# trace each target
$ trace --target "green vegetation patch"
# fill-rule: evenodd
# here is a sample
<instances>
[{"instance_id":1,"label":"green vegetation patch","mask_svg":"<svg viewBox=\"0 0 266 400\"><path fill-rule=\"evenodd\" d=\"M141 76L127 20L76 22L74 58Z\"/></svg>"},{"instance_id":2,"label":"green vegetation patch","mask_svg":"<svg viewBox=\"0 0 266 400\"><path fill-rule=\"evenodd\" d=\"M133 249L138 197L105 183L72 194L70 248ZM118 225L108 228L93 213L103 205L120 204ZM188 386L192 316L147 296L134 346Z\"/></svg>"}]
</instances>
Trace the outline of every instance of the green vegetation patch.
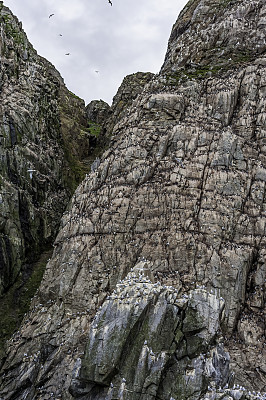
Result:
<instances>
[{"instance_id":1,"label":"green vegetation patch","mask_svg":"<svg viewBox=\"0 0 266 400\"><path fill-rule=\"evenodd\" d=\"M100 135L101 131L101 126L98 124L93 122L89 122L89 126L87 130L89 134L97 137Z\"/></svg>"},{"instance_id":2,"label":"green vegetation patch","mask_svg":"<svg viewBox=\"0 0 266 400\"><path fill-rule=\"evenodd\" d=\"M220 0L221 2L220 6L223 8L225 8L230 5L234 5L236 2L236 0Z\"/></svg>"},{"instance_id":3,"label":"green vegetation patch","mask_svg":"<svg viewBox=\"0 0 266 400\"><path fill-rule=\"evenodd\" d=\"M79 100L83 101L81 98L69 90L68 89L68 93L73 97Z\"/></svg>"},{"instance_id":4,"label":"green vegetation patch","mask_svg":"<svg viewBox=\"0 0 266 400\"><path fill-rule=\"evenodd\" d=\"M232 58L235 63L243 63L247 62L252 61L253 57L251 51L249 50L242 50L244 51L240 51L232 55Z\"/></svg>"},{"instance_id":5,"label":"green vegetation patch","mask_svg":"<svg viewBox=\"0 0 266 400\"><path fill-rule=\"evenodd\" d=\"M48 250L42 254L37 262L33 266L30 276L26 277L21 274L21 275L13 286L0 299L0 322L1 320L0 329L0 361L4 354L5 343L19 327L22 321L24 314L28 312L32 298L35 294L40 284L47 263L52 254L52 250Z\"/></svg>"},{"instance_id":6,"label":"green vegetation patch","mask_svg":"<svg viewBox=\"0 0 266 400\"><path fill-rule=\"evenodd\" d=\"M224 67L222 65L218 65L216 66L203 66L196 68L188 70L183 70L179 71L176 73L170 74L166 76L167 82L167 83L171 85L175 85L182 81L194 79L203 79L208 75L212 76L213 75L214 75Z\"/></svg>"},{"instance_id":7,"label":"green vegetation patch","mask_svg":"<svg viewBox=\"0 0 266 400\"><path fill-rule=\"evenodd\" d=\"M17 27L12 24L12 21L10 16L8 15L2 15L2 20L3 20L5 25L5 29L7 36L12 37L15 43L19 45L22 44L24 44L24 35L21 31L17 29Z\"/></svg>"},{"instance_id":8,"label":"green vegetation patch","mask_svg":"<svg viewBox=\"0 0 266 400\"><path fill-rule=\"evenodd\" d=\"M65 170L63 171L64 179L66 186L70 189L71 193L73 193L77 187L79 183L83 180L87 172L87 170L84 166L82 162L78 160L78 159L73 153L69 145L66 144L66 141L63 141L63 148L66 160L69 167L69 170Z\"/></svg>"},{"instance_id":9,"label":"green vegetation patch","mask_svg":"<svg viewBox=\"0 0 266 400\"><path fill-rule=\"evenodd\" d=\"M183 81L190 80L198 80L206 78L208 76L215 76L218 72L226 71L237 66L251 61L254 57L249 49L245 50L234 51L232 50L228 55L224 55L221 59L223 63L215 65L209 64L205 66L200 66L177 71L176 73L168 74L166 77L168 85L176 85ZM219 52L223 50L223 48L219 48Z\"/></svg>"}]
</instances>

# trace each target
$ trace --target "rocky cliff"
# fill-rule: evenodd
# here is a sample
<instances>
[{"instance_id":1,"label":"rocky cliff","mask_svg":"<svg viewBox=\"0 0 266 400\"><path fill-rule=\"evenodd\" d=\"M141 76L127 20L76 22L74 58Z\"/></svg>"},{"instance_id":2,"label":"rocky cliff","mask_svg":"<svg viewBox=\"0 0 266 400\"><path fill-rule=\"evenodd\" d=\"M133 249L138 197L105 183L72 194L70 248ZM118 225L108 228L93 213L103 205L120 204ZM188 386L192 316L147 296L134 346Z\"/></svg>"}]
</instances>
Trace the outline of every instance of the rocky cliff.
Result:
<instances>
[{"instance_id":1,"label":"rocky cliff","mask_svg":"<svg viewBox=\"0 0 266 400\"><path fill-rule=\"evenodd\" d=\"M15 306L14 302L6 302L7 296L20 298L19 289L31 276L36 261L44 251L42 262L49 257L49 251L57 233L61 217L72 194L88 169L82 161L91 153L91 139L93 135L89 130L84 101L67 90L60 75L49 62L38 55L29 42L18 20L1 2L0 7L1 30L0 43L1 64L0 69L0 161L0 295L5 294L0 300L0 315L3 323L0 328L0 340L17 325L17 314L9 320L7 306L10 305L10 312ZM27 289L28 293L34 294L35 284ZM41 269L32 281L36 281L37 275L41 276ZM10 288L17 293L7 294ZM11 286L16 282L16 288Z\"/></svg>"},{"instance_id":2,"label":"rocky cliff","mask_svg":"<svg viewBox=\"0 0 266 400\"><path fill-rule=\"evenodd\" d=\"M113 126L111 146L103 155L93 170L78 187L62 219L52 258L47 265L41 285L19 330L8 343L6 356L2 363L0 399L138 399L142 400L195 399L265 399L266 376L265 331L265 221L266 148L265 131L266 43L265 39L266 7L264 0L190 0L173 27L164 64L160 73L150 79Z\"/></svg>"},{"instance_id":3,"label":"rocky cliff","mask_svg":"<svg viewBox=\"0 0 266 400\"><path fill-rule=\"evenodd\" d=\"M39 57L28 41L18 21L7 8L1 4L1 138L1 205L1 216L0 263L1 267L0 286L0 293L6 290L15 279L25 261L32 261L39 252L41 246L53 240L62 213L74 188L76 178L72 166L66 156L69 145L65 140L61 127L60 102L60 93L64 87L62 79L52 66L45 60ZM73 103L70 93L66 93L61 105L72 103L72 116L68 109L64 116L72 118L76 111L82 109L80 102L76 98Z\"/></svg>"}]
</instances>

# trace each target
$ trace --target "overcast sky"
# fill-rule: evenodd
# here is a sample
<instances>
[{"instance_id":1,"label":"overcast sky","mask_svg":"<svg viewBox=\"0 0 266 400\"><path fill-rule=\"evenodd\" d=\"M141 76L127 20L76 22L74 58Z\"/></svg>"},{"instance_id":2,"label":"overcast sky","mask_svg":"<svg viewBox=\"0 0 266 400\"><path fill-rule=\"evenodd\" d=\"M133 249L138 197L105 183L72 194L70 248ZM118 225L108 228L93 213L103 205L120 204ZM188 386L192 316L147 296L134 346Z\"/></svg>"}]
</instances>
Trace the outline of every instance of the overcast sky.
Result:
<instances>
[{"instance_id":1,"label":"overcast sky","mask_svg":"<svg viewBox=\"0 0 266 400\"><path fill-rule=\"evenodd\" d=\"M21 21L30 41L41 56L46 58L55 65L64 79L68 89L85 100L86 104L94 99L102 99L111 104L112 99L125 76L134 72L143 71L158 72L163 62L171 29L187 0L112 0L113 6L109 5L108 0L4 0L4 5L8 6L11 10ZM55 15L49 18L50 13Z\"/></svg>"}]
</instances>

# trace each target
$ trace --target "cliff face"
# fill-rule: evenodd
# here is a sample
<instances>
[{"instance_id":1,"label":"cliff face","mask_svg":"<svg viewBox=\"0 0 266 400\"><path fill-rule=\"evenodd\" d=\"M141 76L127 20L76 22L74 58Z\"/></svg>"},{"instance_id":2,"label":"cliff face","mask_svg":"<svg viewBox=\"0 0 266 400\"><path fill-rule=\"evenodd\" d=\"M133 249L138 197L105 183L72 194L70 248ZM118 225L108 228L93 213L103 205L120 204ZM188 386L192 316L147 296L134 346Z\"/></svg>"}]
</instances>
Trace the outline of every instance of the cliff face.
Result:
<instances>
[{"instance_id":1,"label":"cliff face","mask_svg":"<svg viewBox=\"0 0 266 400\"><path fill-rule=\"evenodd\" d=\"M265 40L266 6L264 0L191 0L173 28L165 61L160 74L151 79L114 125L111 146L103 155L92 173L85 178L74 194L69 209L63 216L53 255L47 266L41 286L19 331L8 344L7 355L2 367L0 396L4 399L64 398L102 399L178 399L261 398L261 394L251 394L239 387L232 388L233 378L229 370L229 353L236 383L250 390L265 391L266 380L265 349L265 252L266 246L265 223L266 146L265 137L265 93L266 75Z\"/></svg>"},{"instance_id":2,"label":"cliff face","mask_svg":"<svg viewBox=\"0 0 266 400\"><path fill-rule=\"evenodd\" d=\"M0 42L1 62L0 79L1 83L0 106L1 129L0 134L0 230L0 295L15 281L24 264L35 261L40 252L52 243L57 232L61 216L72 193L83 176L79 162L88 152L89 142L87 136L80 133L86 129L85 106L83 101L70 93L65 87L62 79L53 66L37 54L30 44L17 19L1 2L0 6L1 18L1 37ZM74 154L70 154L74 148Z\"/></svg>"},{"instance_id":3,"label":"cliff face","mask_svg":"<svg viewBox=\"0 0 266 400\"><path fill-rule=\"evenodd\" d=\"M0 7L1 32L0 43L1 60L0 73L0 126L0 299L0 358L2 354L2 344L18 326L40 281L44 267L51 253L52 244L58 231L61 216L71 196L78 184L90 169L90 163L95 149L99 152L99 143L89 128L84 101L67 90L60 75L48 61L38 56L32 47L22 29L21 24L1 2Z\"/></svg>"}]
</instances>

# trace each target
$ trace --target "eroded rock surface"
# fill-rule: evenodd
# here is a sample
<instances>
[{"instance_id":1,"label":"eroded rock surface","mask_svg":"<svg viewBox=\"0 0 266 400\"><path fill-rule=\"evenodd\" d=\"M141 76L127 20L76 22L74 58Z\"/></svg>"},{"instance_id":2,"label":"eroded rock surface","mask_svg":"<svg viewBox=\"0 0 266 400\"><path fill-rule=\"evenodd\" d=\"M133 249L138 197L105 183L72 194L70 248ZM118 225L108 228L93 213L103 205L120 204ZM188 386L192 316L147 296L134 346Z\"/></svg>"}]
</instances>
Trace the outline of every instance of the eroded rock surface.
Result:
<instances>
[{"instance_id":1,"label":"eroded rock surface","mask_svg":"<svg viewBox=\"0 0 266 400\"><path fill-rule=\"evenodd\" d=\"M1 1L0 6L1 33L0 44L1 63L0 70L0 237L0 307L1 311L0 340L0 360L2 356L2 342L18 327L30 298L35 292L40 282L41 274L36 264L39 257L44 258L46 251L50 249L58 231L61 216L78 184L90 169L90 164L94 157L94 151L99 149L99 142L92 144L94 137L89 130L84 101L67 90L60 75L50 63L39 56L28 41L19 21ZM22 291L28 291L23 298Z\"/></svg>"},{"instance_id":2,"label":"eroded rock surface","mask_svg":"<svg viewBox=\"0 0 266 400\"><path fill-rule=\"evenodd\" d=\"M102 310L109 311L113 305L119 316L120 309L116 299L109 299L119 281L124 279L141 258L148 260L157 287L172 286L180 298L187 293L208 293L207 298L224 299L223 333L235 375L235 383L248 389L210 387L210 391L200 380L201 393L187 392L183 398L206 395L214 399L223 397L235 399L261 397L252 391L265 391L266 384L265 355L265 251L266 247L265 224L266 147L265 138L265 89L266 85L265 32L266 5L264 0L239 0L233 1L191 0L173 30L165 62L160 74L151 79L114 126L111 148L104 153L94 171L81 183L72 199L70 207L63 217L52 258L48 264L40 289L20 330L9 343L7 357L1 369L1 396L7 399L59 398L72 399L71 393L91 396L87 387L78 387L79 377L93 381L97 397L99 384L110 388L108 376L99 373L99 365L76 361L91 354L87 342L94 331L97 339L104 333L93 325L102 318ZM158 386L158 399L167 400L176 393L172 372L185 378L186 364L180 370L168 363L163 365L165 386ZM118 373L114 388L133 388L135 376L127 379ZM172 311L174 326L181 318L179 308L154 299L156 303ZM247 46L249 57L230 57L221 46L239 52ZM150 359L141 340L136 349L138 363L141 354ZM202 360L193 358L197 364L202 372ZM104 347L99 359L103 361L106 354ZM147 379L153 373L146 369L144 374ZM129 316L134 307L128 304ZM114 355L119 360L119 347ZM114 374L108 363L107 372ZM102 304L96 320L92 320ZM141 398L149 399L147 392ZM166 289L158 292L158 298Z\"/></svg>"},{"instance_id":3,"label":"eroded rock surface","mask_svg":"<svg viewBox=\"0 0 266 400\"><path fill-rule=\"evenodd\" d=\"M220 326L220 319L224 305L224 301L200 288L180 298L176 289L151 282L144 274L145 261L137 264L135 268L118 284L110 297L106 299L100 310L96 315L91 326L83 360L77 359L70 391L76 398L82 394L84 399L144 399L166 398L184 396L185 398L198 399L202 393L207 392L208 382L213 381L215 386L225 386L230 377L229 370L229 358L220 345L215 346Z\"/></svg>"},{"instance_id":4,"label":"eroded rock surface","mask_svg":"<svg viewBox=\"0 0 266 400\"><path fill-rule=\"evenodd\" d=\"M18 20L1 2L0 6L1 30L1 67L0 71L1 81L1 97L0 117L1 121L0 144L0 265L0 294L5 291L14 281L25 263L33 262L44 248L52 243L57 232L61 216L73 192L86 173L81 161L91 153L91 136L87 126L87 120L84 101L67 90L60 75L50 63L38 55L29 42Z\"/></svg>"},{"instance_id":5,"label":"eroded rock surface","mask_svg":"<svg viewBox=\"0 0 266 400\"><path fill-rule=\"evenodd\" d=\"M33 262L47 244L51 244L57 232L61 216L71 195L82 175L76 170L82 154L70 156L71 141L77 143L74 127L63 123L67 118L73 126L76 118L79 130L86 125L84 102L67 91L59 74L52 65L38 55L31 45L22 29L21 24L1 2L0 6L1 30L0 46L1 50L1 97L0 116L1 122L0 143L0 294L12 284L18 275L24 262ZM81 147L86 149L86 138ZM73 135L69 144L67 136Z\"/></svg>"},{"instance_id":6,"label":"eroded rock surface","mask_svg":"<svg viewBox=\"0 0 266 400\"><path fill-rule=\"evenodd\" d=\"M111 110L112 112L112 116L108 127L109 132L112 132L114 125L118 124L119 120L123 118L128 116L129 107L131 106L133 102L143 91L145 85L149 83L154 76L154 74L149 72L138 72L126 76L123 81L113 99Z\"/></svg>"},{"instance_id":7,"label":"eroded rock surface","mask_svg":"<svg viewBox=\"0 0 266 400\"><path fill-rule=\"evenodd\" d=\"M93 100L87 105L86 109L87 119L92 122L93 122L98 125L104 125L110 115L110 107L107 103L102 100Z\"/></svg>"}]
</instances>

